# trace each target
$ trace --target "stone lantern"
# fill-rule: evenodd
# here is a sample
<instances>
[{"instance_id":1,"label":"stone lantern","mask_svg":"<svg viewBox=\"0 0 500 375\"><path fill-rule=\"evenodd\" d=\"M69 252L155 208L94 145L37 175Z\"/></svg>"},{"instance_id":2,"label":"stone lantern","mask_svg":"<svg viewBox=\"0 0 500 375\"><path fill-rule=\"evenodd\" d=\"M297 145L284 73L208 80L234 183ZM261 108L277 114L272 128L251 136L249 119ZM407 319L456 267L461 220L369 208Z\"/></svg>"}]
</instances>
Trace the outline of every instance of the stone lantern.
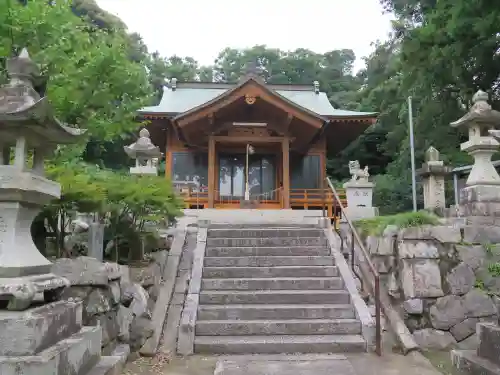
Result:
<instances>
[{"instance_id":1,"label":"stone lantern","mask_svg":"<svg viewBox=\"0 0 500 375\"><path fill-rule=\"evenodd\" d=\"M51 273L51 263L38 250L32 240L30 229L33 220L43 205L60 197L61 189L59 184L44 178L44 159L60 144L73 143L82 132L77 129L66 126L55 118L48 99L41 96L39 88L46 84L36 65L30 58L25 48L18 57L8 59L6 67L10 82L0 88L0 278L0 307L6 307L11 310L23 310L29 307L37 293L43 293L47 303L58 298L58 293L69 284L67 280ZM32 166L28 166L27 151L32 151Z\"/></svg>"},{"instance_id":2,"label":"stone lantern","mask_svg":"<svg viewBox=\"0 0 500 375\"><path fill-rule=\"evenodd\" d=\"M130 173L133 174L158 175L158 162L162 154L161 153L158 146L156 146L151 142L149 130L142 128L139 133L139 139L134 143L129 146L125 146L124 150L129 157L136 160L136 166L130 168Z\"/></svg>"},{"instance_id":3,"label":"stone lantern","mask_svg":"<svg viewBox=\"0 0 500 375\"><path fill-rule=\"evenodd\" d=\"M499 142L488 133L500 124L500 112L493 110L488 103L488 94L480 90L473 96L473 105L468 113L458 120L450 124L453 127L466 127L468 130L469 140L461 144L461 150L466 152L474 158L474 162L466 183L466 187L461 191L461 204L465 204L475 202L480 202L493 201L500 202L500 177L497 172L491 161L492 156L498 151Z\"/></svg>"}]
</instances>

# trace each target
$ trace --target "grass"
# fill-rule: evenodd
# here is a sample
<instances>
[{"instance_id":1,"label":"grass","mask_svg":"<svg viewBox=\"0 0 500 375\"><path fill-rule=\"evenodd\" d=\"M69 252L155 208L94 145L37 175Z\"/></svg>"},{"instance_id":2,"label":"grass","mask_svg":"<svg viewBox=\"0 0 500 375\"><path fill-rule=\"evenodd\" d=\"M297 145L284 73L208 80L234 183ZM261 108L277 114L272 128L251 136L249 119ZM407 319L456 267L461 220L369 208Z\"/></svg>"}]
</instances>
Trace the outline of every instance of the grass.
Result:
<instances>
[{"instance_id":1,"label":"grass","mask_svg":"<svg viewBox=\"0 0 500 375\"><path fill-rule=\"evenodd\" d=\"M417 227L427 225L436 225L440 223L437 216L426 211L418 211L416 212L407 212L393 215L381 216L369 219L363 219L355 222L355 226L364 234L369 235L380 236L388 225L393 225L399 228Z\"/></svg>"}]
</instances>

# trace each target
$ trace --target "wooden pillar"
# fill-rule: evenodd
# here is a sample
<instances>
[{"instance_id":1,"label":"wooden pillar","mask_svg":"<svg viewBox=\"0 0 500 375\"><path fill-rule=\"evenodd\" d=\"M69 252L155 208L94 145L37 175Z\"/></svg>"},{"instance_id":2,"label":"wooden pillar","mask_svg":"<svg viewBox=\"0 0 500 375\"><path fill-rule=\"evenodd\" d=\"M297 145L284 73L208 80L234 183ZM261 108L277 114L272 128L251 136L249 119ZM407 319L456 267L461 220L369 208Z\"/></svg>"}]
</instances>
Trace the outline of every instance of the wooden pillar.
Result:
<instances>
[{"instance_id":1,"label":"wooden pillar","mask_svg":"<svg viewBox=\"0 0 500 375\"><path fill-rule=\"evenodd\" d=\"M172 133L169 126L166 130L166 143L165 164L165 178L167 179L171 179L172 173L172 154L171 147L173 142L171 141Z\"/></svg>"},{"instance_id":2,"label":"wooden pillar","mask_svg":"<svg viewBox=\"0 0 500 375\"><path fill-rule=\"evenodd\" d=\"M282 144L282 160L283 166L282 164L283 182L283 208L290 208L290 182L289 159L289 141L288 137L284 137Z\"/></svg>"},{"instance_id":3,"label":"wooden pillar","mask_svg":"<svg viewBox=\"0 0 500 375\"><path fill-rule=\"evenodd\" d=\"M208 159L208 208L214 208L215 192L215 166L216 162L215 153L215 140L213 136L209 136Z\"/></svg>"}]
</instances>

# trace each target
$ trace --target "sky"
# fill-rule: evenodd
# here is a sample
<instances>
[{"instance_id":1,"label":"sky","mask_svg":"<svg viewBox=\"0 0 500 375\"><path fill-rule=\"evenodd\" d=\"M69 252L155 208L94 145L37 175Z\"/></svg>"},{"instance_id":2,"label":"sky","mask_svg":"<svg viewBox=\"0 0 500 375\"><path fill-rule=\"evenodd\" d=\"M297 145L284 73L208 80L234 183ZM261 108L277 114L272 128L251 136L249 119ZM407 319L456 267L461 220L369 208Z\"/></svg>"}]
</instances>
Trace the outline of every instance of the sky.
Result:
<instances>
[{"instance_id":1,"label":"sky","mask_svg":"<svg viewBox=\"0 0 500 375\"><path fill-rule=\"evenodd\" d=\"M290 50L298 48L307 48L319 53L346 48L353 49L357 57L355 72L364 66L362 56L368 56L373 50L372 42L387 39L390 28L391 15L384 14L378 0L258 0L246 1L224 0L179 0L175 1L163 0L97 0L98 5L107 11L120 17L127 25L130 31L139 33L151 52L156 50L166 57L173 55L194 57L202 66L212 64L220 51L227 47L238 48L246 48L263 44L269 47Z\"/></svg>"}]
</instances>

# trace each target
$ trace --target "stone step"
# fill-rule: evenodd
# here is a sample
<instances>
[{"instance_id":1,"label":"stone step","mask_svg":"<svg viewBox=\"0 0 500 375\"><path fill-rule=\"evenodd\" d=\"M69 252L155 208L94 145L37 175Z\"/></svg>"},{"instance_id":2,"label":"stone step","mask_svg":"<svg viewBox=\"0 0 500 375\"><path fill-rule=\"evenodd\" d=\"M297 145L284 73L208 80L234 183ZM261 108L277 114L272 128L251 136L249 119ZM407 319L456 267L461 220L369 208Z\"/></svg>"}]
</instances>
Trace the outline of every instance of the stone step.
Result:
<instances>
[{"instance_id":1,"label":"stone step","mask_svg":"<svg viewBox=\"0 0 500 375\"><path fill-rule=\"evenodd\" d=\"M300 246L326 246L327 242L324 237L285 237L281 238L275 237L269 238L207 238L207 246L222 247L262 247L285 246L291 246L295 247Z\"/></svg>"},{"instance_id":2,"label":"stone step","mask_svg":"<svg viewBox=\"0 0 500 375\"><path fill-rule=\"evenodd\" d=\"M331 353L362 352L366 352L366 344L362 336L358 335L283 335L279 336L199 336L195 337L194 349L195 353L206 354L271 354L306 353Z\"/></svg>"},{"instance_id":3,"label":"stone step","mask_svg":"<svg viewBox=\"0 0 500 375\"><path fill-rule=\"evenodd\" d=\"M281 266L277 267L203 267L203 278L216 278L220 279L225 278L258 278L293 277L333 277L338 276L338 268L335 266Z\"/></svg>"},{"instance_id":4,"label":"stone step","mask_svg":"<svg viewBox=\"0 0 500 375\"><path fill-rule=\"evenodd\" d=\"M56 344L32 356L7 357L0 357L0 375L17 375L21 374L26 375L53 374L69 374L82 375L86 374L97 364L101 357L101 337L102 339L101 327L83 327L79 332L72 335L68 338L60 341ZM60 371L64 368L64 372Z\"/></svg>"},{"instance_id":5,"label":"stone step","mask_svg":"<svg viewBox=\"0 0 500 375\"><path fill-rule=\"evenodd\" d=\"M264 247L251 247L208 247L205 252L206 257L240 257L263 256L329 256L330 254L328 247L310 246L286 246Z\"/></svg>"},{"instance_id":6,"label":"stone step","mask_svg":"<svg viewBox=\"0 0 500 375\"><path fill-rule=\"evenodd\" d=\"M258 228L250 229L209 229L208 234L208 238L280 238L287 237L291 238L304 237L319 237L324 236L324 232L320 229L306 228L308 229L300 228Z\"/></svg>"},{"instance_id":7,"label":"stone step","mask_svg":"<svg viewBox=\"0 0 500 375\"><path fill-rule=\"evenodd\" d=\"M202 279L202 290L320 290L324 289L328 290L333 289L343 289L343 280L339 277L317 277L309 278L281 277L269 278L246 278L224 279Z\"/></svg>"},{"instance_id":8,"label":"stone step","mask_svg":"<svg viewBox=\"0 0 500 375\"><path fill-rule=\"evenodd\" d=\"M200 320L236 320L240 319L245 320L268 319L354 319L355 315L354 308L348 304L326 304L322 305L318 304L242 304L231 304L227 305L199 305L197 317Z\"/></svg>"},{"instance_id":9,"label":"stone step","mask_svg":"<svg viewBox=\"0 0 500 375\"><path fill-rule=\"evenodd\" d=\"M343 290L287 290L275 290L273 291L201 291L199 298L199 305L222 304L292 304L350 304L350 297L347 291Z\"/></svg>"},{"instance_id":10,"label":"stone step","mask_svg":"<svg viewBox=\"0 0 500 375\"><path fill-rule=\"evenodd\" d=\"M318 224L308 224L286 223L273 224L271 223L249 223L241 224L215 223L209 225L209 229L229 229L233 230L238 229L250 229L248 228L257 229L304 229L309 228L314 229L318 229Z\"/></svg>"},{"instance_id":11,"label":"stone step","mask_svg":"<svg viewBox=\"0 0 500 375\"><path fill-rule=\"evenodd\" d=\"M293 320L228 320L224 321L218 320L198 320L196 324L196 330L195 332L197 336L242 336L255 335L257 336L266 335L344 335L361 334L361 325L359 321L355 319L297 319Z\"/></svg>"},{"instance_id":12,"label":"stone step","mask_svg":"<svg viewBox=\"0 0 500 375\"><path fill-rule=\"evenodd\" d=\"M310 256L260 256L238 257L205 257L204 262L205 267L261 267L284 266L330 266L334 265L334 258L330 256L316 256L312 255Z\"/></svg>"}]
</instances>

